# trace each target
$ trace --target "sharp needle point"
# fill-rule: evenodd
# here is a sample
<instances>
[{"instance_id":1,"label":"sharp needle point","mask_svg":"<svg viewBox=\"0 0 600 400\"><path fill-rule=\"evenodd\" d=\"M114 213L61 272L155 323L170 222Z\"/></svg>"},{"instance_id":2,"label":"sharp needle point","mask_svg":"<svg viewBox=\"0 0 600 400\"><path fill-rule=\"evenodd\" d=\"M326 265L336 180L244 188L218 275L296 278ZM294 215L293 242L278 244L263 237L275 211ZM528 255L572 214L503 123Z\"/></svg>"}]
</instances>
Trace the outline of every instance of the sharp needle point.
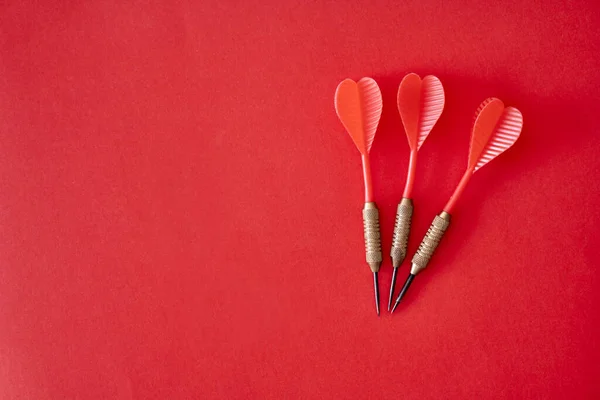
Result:
<instances>
[{"instance_id":1,"label":"sharp needle point","mask_svg":"<svg viewBox=\"0 0 600 400\"><path fill-rule=\"evenodd\" d=\"M396 308L399 304L402 299L410 286L415 276L416 275L410 274L407 279L398 297L395 302L394 306L392 309L392 314Z\"/></svg>"},{"instance_id":2,"label":"sharp needle point","mask_svg":"<svg viewBox=\"0 0 600 400\"><path fill-rule=\"evenodd\" d=\"M376 310L378 317L380 314L379 293L378 277L378 273L376 272L373 273L374 282L375 300L376 306Z\"/></svg>"},{"instance_id":3,"label":"sharp needle point","mask_svg":"<svg viewBox=\"0 0 600 400\"><path fill-rule=\"evenodd\" d=\"M391 282L387 311L390 312L391 305L393 300L393 294L395 289L395 285L397 276L397 272L398 268L394 268Z\"/></svg>"}]
</instances>

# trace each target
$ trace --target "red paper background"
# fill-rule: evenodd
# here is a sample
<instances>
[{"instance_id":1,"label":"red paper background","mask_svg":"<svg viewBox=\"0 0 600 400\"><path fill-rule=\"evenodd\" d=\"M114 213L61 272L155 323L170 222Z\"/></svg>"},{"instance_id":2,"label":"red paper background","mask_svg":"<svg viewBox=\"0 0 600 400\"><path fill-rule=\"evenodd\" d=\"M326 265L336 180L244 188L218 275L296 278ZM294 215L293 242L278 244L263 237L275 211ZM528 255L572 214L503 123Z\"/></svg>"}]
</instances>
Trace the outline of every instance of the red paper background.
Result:
<instances>
[{"instance_id":1,"label":"red paper background","mask_svg":"<svg viewBox=\"0 0 600 400\"><path fill-rule=\"evenodd\" d=\"M600 151L599 110L600 13L595 1L409 1L397 2L209 1L13 1L0 5L0 399L383 399L502 398L587 399L600 398L600 284L598 240ZM483 99L493 95L523 111L525 127L517 145L475 175L454 213L453 224L429 268L416 279L404 303L394 315L375 316L370 273L363 260L361 209L363 194L359 155L333 112L333 93L340 80L372 75L381 85L384 102L382 121L371 152L375 195L381 211L385 255L389 250L394 213L404 185L408 149L394 101L398 83L407 72L438 75L447 90L446 110L421 151L414 196L416 211L409 247L412 256L435 213L439 212L464 171L472 114ZM385 305L391 267L387 257L381 271L382 301ZM399 273L402 282L410 267L405 263Z\"/></svg>"}]
</instances>

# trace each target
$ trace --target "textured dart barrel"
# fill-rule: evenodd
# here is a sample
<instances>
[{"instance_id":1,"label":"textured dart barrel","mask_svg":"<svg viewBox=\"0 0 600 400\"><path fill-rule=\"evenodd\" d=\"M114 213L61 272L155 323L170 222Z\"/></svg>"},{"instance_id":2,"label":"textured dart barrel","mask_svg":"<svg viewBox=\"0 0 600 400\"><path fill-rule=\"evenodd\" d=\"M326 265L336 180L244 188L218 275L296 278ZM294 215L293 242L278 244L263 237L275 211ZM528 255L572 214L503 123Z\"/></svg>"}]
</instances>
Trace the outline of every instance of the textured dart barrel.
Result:
<instances>
[{"instance_id":1,"label":"textured dart barrel","mask_svg":"<svg viewBox=\"0 0 600 400\"><path fill-rule=\"evenodd\" d=\"M381 241L380 234L379 214L377 206L374 202L366 202L362 212L363 213L364 235L366 256L366 260L372 272L378 272L382 261Z\"/></svg>"},{"instance_id":2,"label":"textured dart barrel","mask_svg":"<svg viewBox=\"0 0 600 400\"><path fill-rule=\"evenodd\" d=\"M435 217L427 233L423 239L416 253L413 257L412 262L411 274L415 275L426 268L433 254L442 238L450 223L450 214L444 211Z\"/></svg>"},{"instance_id":3,"label":"textured dart barrel","mask_svg":"<svg viewBox=\"0 0 600 400\"><path fill-rule=\"evenodd\" d=\"M396 220L394 229L391 249L390 254L392 261L393 268L398 268L402 263L406 256L411 223L413 211L413 207L412 200L407 198L403 198L397 207Z\"/></svg>"}]
</instances>

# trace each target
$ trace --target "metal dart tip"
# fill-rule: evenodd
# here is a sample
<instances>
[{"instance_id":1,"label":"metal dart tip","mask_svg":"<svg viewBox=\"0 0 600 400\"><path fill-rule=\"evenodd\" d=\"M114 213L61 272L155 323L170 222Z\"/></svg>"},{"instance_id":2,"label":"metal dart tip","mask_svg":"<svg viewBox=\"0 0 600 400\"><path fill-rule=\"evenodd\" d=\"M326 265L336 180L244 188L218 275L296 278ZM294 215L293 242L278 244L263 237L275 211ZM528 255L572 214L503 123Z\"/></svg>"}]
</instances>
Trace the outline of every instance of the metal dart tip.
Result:
<instances>
[{"instance_id":1,"label":"metal dart tip","mask_svg":"<svg viewBox=\"0 0 600 400\"><path fill-rule=\"evenodd\" d=\"M375 300L376 306L376 310L378 317L380 314L379 293L378 274L378 272L373 272L374 284Z\"/></svg>"},{"instance_id":2,"label":"metal dart tip","mask_svg":"<svg viewBox=\"0 0 600 400\"><path fill-rule=\"evenodd\" d=\"M416 275L410 274L407 279L397 299L396 300L391 312L393 313L396 308L404 296L406 292L410 286L415 276Z\"/></svg>"},{"instance_id":3,"label":"metal dart tip","mask_svg":"<svg viewBox=\"0 0 600 400\"><path fill-rule=\"evenodd\" d=\"M395 289L396 280L397 276L397 272L398 268L394 268L391 282L387 311L390 312L390 310L393 298L393 294Z\"/></svg>"}]
</instances>

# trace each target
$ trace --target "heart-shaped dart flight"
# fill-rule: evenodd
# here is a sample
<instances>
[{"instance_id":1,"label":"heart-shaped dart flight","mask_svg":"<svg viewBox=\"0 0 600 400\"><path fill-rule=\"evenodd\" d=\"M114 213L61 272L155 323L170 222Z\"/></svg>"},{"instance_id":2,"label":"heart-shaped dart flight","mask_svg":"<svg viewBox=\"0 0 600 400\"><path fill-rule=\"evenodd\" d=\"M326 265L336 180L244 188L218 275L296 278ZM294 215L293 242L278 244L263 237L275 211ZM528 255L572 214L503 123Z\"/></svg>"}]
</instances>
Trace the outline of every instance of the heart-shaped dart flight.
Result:
<instances>
[{"instance_id":1,"label":"heart-shaped dart flight","mask_svg":"<svg viewBox=\"0 0 600 400\"><path fill-rule=\"evenodd\" d=\"M338 116L361 154L365 189L365 204L363 211L364 236L366 253L366 260L373 274L375 292L376 310L379 316L379 296L378 273L382 260L378 209L373 199L369 154L374 138L382 111L382 99L380 90L376 82L370 78L363 78L357 82L347 78L338 85L335 95L335 108Z\"/></svg>"},{"instance_id":2,"label":"heart-shaped dart flight","mask_svg":"<svg viewBox=\"0 0 600 400\"><path fill-rule=\"evenodd\" d=\"M412 260L411 271L394 305L392 312L398 305L416 275L426 267L450 223L451 213L458 199L464 190L471 177L474 173L513 145L519 137L522 130L523 122L522 115L519 110L513 107L505 107L501 100L494 98L489 98L482 103L476 113L475 120L472 130L467 169L453 194L441 213L436 216Z\"/></svg>"},{"instance_id":3,"label":"heart-shaped dart flight","mask_svg":"<svg viewBox=\"0 0 600 400\"><path fill-rule=\"evenodd\" d=\"M422 79L416 74L412 73L405 76L399 86L397 97L397 105L404 127L410 149L410 160L403 197L398 205L390 255L392 260L393 271L388 303L388 311L390 310L397 276L397 269L402 263L406 255L413 211L412 192L416 171L417 153L423 143L442 114L445 102L445 97L443 87L440 81L437 77L429 75Z\"/></svg>"}]
</instances>

